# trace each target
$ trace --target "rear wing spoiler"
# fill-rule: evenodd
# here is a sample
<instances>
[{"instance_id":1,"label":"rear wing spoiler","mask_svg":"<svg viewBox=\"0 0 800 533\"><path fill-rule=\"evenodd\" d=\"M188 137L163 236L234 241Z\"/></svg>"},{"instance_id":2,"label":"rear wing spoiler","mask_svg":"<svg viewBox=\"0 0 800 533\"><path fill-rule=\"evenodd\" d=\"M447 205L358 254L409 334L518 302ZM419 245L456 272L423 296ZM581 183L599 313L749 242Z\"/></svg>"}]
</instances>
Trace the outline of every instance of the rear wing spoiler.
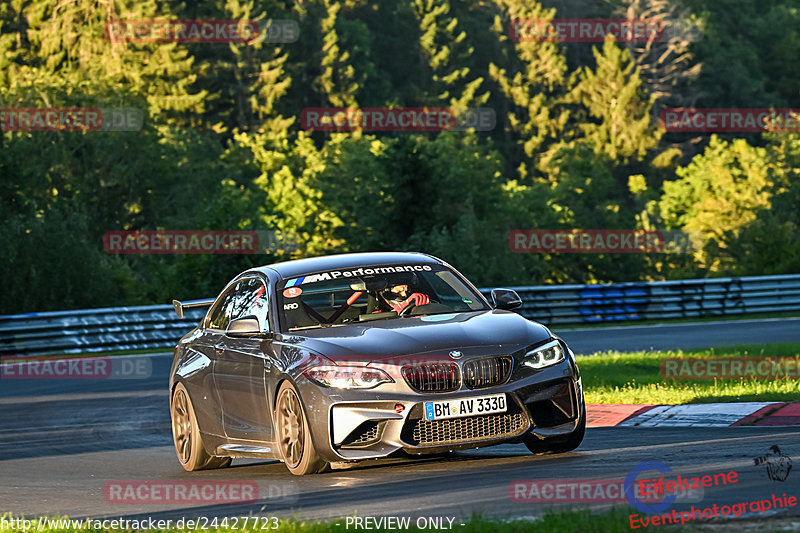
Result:
<instances>
[{"instance_id":1,"label":"rear wing spoiler","mask_svg":"<svg viewBox=\"0 0 800 533\"><path fill-rule=\"evenodd\" d=\"M209 307L214 303L215 299L200 299L198 300L194 300L183 302L176 300L172 301L173 306L178 318L183 319L184 317L184 311L185 309L201 307Z\"/></svg>"}]
</instances>

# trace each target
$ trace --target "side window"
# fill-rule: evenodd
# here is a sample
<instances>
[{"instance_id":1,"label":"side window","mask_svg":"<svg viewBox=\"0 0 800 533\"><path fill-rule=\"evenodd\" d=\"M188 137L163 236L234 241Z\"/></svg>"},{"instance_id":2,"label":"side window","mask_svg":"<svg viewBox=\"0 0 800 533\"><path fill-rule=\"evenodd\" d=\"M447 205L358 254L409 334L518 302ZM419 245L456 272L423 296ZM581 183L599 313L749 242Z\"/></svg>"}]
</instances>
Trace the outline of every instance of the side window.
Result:
<instances>
[{"instance_id":1,"label":"side window","mask_svg":"<svg viewBox=\"0 0 800 533\"><path fill-rule=\"evenodd\" d=\"M241 282L239 282L230 288L219 301L219 303L213 310L209 320L208 327L214 329L226 329L228 324L232 318L231 313L237 289Z\"/></svg>"},{"instance_id":2,"label":"side window","mask_svg":"<svg viewBox=\"0 0 800 533\"><path fill-rule=\"evenodd\" d=\"M262 329L267 330L268 300L264 284L258 278L246 278L238 282L224 295L219 304L213 311L209 321L209 328L225 330L233 319L251 315L258 317Z\"/></svg>"},{"instance_id":3,"label":"side window","mask_svg":"<svg viewBox=\"0 0 800 533\"><path fill-rule=\"evenodd\" d=\"M259 320L262 330L268 331L268 299L265 285L259 279L253 278L241 281L241 287L237 292L236 318L252 315L256 316Z\"/></svg>"}]
</instances>

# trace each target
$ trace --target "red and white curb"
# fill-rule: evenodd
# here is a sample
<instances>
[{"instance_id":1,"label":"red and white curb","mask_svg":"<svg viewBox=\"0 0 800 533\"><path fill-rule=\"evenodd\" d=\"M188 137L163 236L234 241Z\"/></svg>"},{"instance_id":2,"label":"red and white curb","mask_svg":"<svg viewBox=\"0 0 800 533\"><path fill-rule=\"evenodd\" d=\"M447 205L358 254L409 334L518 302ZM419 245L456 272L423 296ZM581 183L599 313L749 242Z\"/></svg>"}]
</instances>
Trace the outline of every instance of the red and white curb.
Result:
<instances>
[{"instance_id":1,"label":"red and white curb","mask_svg":"<svg viewBox=\"0 0 800 533\"><path fill-rule=\"evenodd\" d=\"M587 404L587 426L592 427L718 427L745 426L800 426L800 403L764 402L738 402L734 403L723 403L671 405L621 404Z\"/></svg>"}]
</instances>

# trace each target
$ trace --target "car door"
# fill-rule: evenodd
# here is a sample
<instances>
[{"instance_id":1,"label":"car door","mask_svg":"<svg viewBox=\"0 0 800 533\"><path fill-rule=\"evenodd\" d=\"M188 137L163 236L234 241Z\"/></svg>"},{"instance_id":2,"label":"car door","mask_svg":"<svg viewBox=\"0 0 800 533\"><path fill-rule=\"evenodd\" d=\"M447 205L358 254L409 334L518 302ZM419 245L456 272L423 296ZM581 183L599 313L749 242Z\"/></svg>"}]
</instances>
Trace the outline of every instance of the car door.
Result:
<instances>
[{"instance_id":1,"label":"car door","mask_svg":"<svg viewBox=\"0 0 800 533\"><path fill-rule=\"evenodd\" d=\"M259 321L262 331L269 332L268 313L268 296L266 283L258 277L249 277L239 281L236 285L226 318L228 322L215 324L223 332L216 347L213 366L214 382L221 401L223 424L226 436L230 439L265 442L272 441L271 416L266 393L266 375L271 369L270 348L268 339L256 337L248 338L226 336L224 332L231 320L254 315Z\"/></svg>"},{"instance_id":2,"label":"car door","mask_svg":"<svg viewBox=\"0 0 800 533\"><path fill-rule=\"evenodd\" d=\"M207 317L204 321L203 326L191 344L190 350L197 352L198 365L201 369L190 379L186 380L193 402L199 424L205 433L224 437L225 433L222 421L222 405L214 377L213 367L224 341L224 328L230 320L230 311L236 289L235 284L223 291L212 306Z\"/></svg>"}]
</instances>

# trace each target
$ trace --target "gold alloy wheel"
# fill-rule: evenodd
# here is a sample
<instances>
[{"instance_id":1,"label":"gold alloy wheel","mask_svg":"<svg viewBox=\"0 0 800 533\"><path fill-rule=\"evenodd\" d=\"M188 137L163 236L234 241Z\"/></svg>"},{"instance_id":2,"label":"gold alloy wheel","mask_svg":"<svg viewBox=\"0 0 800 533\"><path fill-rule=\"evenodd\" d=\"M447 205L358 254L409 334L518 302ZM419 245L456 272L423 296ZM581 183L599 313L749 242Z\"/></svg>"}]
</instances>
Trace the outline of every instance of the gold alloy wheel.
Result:
<instances>
[{"instance_id":1,"label":"gold alloy wheel","mask_svg":"<svg viewBox=\"0 0 800 533\"><path fill-rule=\"evenodd\" d=\"M192 429L191 422L186 395L182 389L178 389L173 399L172 406L172 428L176 450L181 463L187 464L191 458L192 440Z\"/></svg>"},{"instance_id":2,"label":"gold alloy wheel","mask_svg":"<svg viewBox=\"0 0 800 533\"><path fill-rule=\"evenodd\" d=\"M278 400L277 407L279 435L279 445L286 464L291 468L298 467L303 457L305 437L305 427L303 414L299 399L293 389L287 388L281 394Z\"/></svg>"}]
</instances>

